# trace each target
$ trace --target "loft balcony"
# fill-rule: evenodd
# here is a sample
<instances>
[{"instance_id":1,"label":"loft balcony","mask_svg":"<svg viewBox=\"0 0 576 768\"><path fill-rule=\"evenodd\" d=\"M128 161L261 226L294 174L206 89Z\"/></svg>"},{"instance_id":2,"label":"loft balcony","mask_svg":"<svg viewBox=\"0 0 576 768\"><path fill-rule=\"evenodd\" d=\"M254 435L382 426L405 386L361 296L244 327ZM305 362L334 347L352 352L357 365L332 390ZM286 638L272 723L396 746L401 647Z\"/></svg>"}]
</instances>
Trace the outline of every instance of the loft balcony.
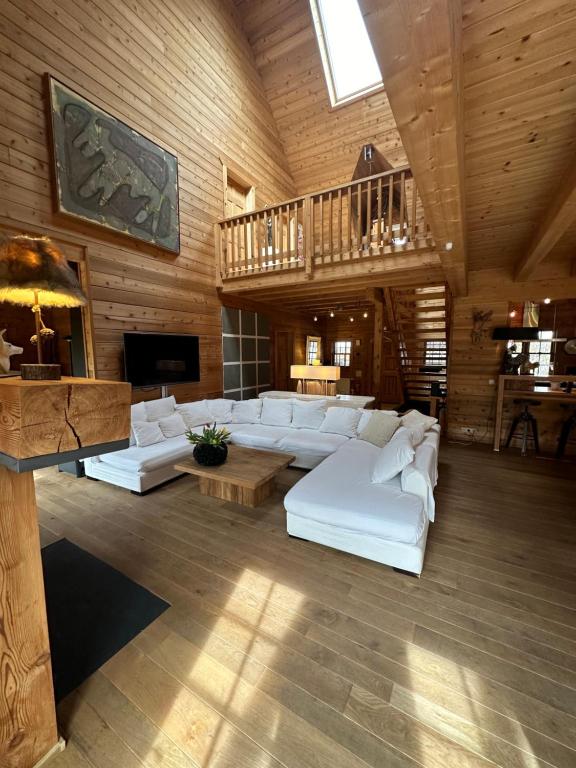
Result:
<instances>
[{"instance_id":1,"label":"loft balcony","mask_svg":"<svg viewBox=\"0 0 576 768\"><path fill-rule=\"evenodd\" d=\"M400 284L410 276L421 283L438 281L441 276L440 260L426 220L418 192L410 168L406 166L306 195L220 221L215 226L216 246L222 292L252 291L278 286L329 282L342 279L359 280Z\"/></svg>"}]
</instances>

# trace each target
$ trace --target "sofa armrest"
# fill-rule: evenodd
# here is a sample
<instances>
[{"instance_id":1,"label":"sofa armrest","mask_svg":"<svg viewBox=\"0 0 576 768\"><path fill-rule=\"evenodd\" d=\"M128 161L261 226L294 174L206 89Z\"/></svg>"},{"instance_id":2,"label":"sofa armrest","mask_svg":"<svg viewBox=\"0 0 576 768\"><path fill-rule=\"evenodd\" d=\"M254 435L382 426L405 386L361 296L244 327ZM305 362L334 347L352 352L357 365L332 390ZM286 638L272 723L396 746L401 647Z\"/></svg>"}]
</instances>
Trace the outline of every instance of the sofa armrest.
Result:
<instances>
[{"instance_id":1,"label":"sofa armrest","mask_svg":"<svg viewBox=\"0 0 576 768\"><path fill-rule=\"evenodd\" d=\"M435 511L435 502L433 493L436 482L436 453L434 447L430 445L422 444L417 448L414 460L401 472L401 486L403 491L414 494L421 498L430 521L434 521Z\"/></svg>"}]
</instances>

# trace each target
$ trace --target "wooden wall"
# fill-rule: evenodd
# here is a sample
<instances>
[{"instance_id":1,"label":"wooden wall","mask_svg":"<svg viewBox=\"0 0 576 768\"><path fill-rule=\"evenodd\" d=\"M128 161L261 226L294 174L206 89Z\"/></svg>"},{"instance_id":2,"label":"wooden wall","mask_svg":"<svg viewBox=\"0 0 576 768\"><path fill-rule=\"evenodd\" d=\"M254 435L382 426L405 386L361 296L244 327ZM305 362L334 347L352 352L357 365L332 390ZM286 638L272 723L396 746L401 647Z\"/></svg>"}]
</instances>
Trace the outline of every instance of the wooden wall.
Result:
<instances>
[{"instance_id":1,"label":"wooden wall","mask_svg":"<svg viewBox=\"0 0 576 768\"><path fill-rule=\"evenodd\" d=\"M352 312L348 313L337 313L335 318L327 318L325 323L324 356L326 362L332 364L332 352L334 340L352 340L352 354L350 367L341 369L341 378L351 378L351 394L368 395L372 394L372 373L374 322L373 312L369 312L369 317L364 319L361 312ZM349 319L351 315L355 318L352 324Z\"/></svg>"},{"instance_id":2,"label":"wooden wall","mask_svg":"<svg viewBox=\"0 0 576 768\"><path fill-rule=\"evenodd\" d=\"M407 162L385 92L381 91L361 100L335 109L331 108L308 0L276 0L272 2L236 0L248 36L253 48L293 176L300 194L350 180L363 145L372 142L395 167Z\"/></svg>"},{"instance_id":3,"label":"wooden wall","mask_svg":"<svg viewBox=\"0 0 576 768\"><path fill-rule=\"evenodd\" d=\"M264 89L232 0L139 0L137 4L124 0L3 0L0 11L0 229L51 234L66 248L79 251L89 264L97 376L115 379L122 378L121 332L135 330L198 333L201 339L201 383L175 389L182 399L220 393L222 385L220 304L215 287L213 223L223 212L222 160L230 160L258 180L256 205L291 197L295 190ZM95 226L83 225L53 213L43 80L43 73L48 72L179 157L182 252L178 257Z\"/></svg>"},{"instance_id":4,"label":"wooden wall","mask_svg":"<svg viewBox=\"0 0 576 768\"><path fill-rule=\"evenodd\" d=\"M555 279L534 281L530 283L513 283L503 270L485 270L470 273L470 288L468 297L453 297L449 361L448 436L452 439L493 443L497 384L506 342L496 342L491 339L493 327L508 326L509 302L540 301L547 296L558 299L576 297L576 278L567 276L564 280ZM562 420L568 415L557 404L543 403L535 411L539 424L543 447L547 451L554 451ZM494 312L486 326L484 339L478 344L472 344L471 333L473 325L472 314L475 309ZM512 419L514 406L508 402L505 408L502 435L506 435ZM464 431L468 428L474 429L473 438ZM570 306L575 302L565 302ZM576 315L571 322L576 323ZM563 322L570 323L566 317Z\"/></svg>"}]
</instances>

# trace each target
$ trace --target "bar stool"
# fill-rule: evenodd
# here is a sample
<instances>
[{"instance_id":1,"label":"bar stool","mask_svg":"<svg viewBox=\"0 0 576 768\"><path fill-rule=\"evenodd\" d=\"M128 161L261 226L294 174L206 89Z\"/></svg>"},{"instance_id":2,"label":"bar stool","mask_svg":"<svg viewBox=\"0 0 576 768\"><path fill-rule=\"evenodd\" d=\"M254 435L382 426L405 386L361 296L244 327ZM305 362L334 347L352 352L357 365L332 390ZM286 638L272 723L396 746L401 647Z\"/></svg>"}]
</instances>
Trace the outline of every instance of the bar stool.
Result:
<instances>
[{"instance_id":1,"label":"bar stool","mask_svg":"<svg viewBox=\"0 0 576 768\"><path fill-rule=\"evenodd\" d=\"M563 421L558 442L558 445L556 453L556 458L559 459L563 458L566 447L572 431L576 426L576 408L568 418ZM563 404L563 408L569 407Z\"/></svg>"},{"instance_id":2,"label":"bar stool","mask_svg":"<svg viewBox=\"0 0 576 768\"><path fill-rule=\"evenodd\" d=\"M521 451L521 455L525 456L527 452L529 439L533 439L536 454L540 454L539 447L537 421L535 417L529 410L529 406L538 406L542 403L536 400L528 399L513 399L514 405L524 405L524 410L513 420L506 443L506 448L508 448L518 426L522 424L522 431L521 435L522 439Z\"/></svg>"}]
</instances>

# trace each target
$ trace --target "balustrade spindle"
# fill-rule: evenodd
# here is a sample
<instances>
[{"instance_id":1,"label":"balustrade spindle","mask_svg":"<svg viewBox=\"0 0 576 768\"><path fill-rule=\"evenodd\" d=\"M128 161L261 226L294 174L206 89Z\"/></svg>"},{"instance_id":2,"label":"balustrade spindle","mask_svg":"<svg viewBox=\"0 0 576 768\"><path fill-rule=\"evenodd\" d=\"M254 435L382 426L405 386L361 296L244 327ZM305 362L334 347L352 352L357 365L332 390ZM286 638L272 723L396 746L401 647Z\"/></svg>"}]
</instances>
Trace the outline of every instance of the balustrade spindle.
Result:
<instances>
[{"instance_id":1,"label":"balustrade spindle","mask_svg":"<svg viewBox=\"0 0 576 768\"><path fill-rule=\"evenodd\" d=\"M371 181L367 181L367 191L366 198L367 196L366 221L366 244L368 255L371 255L372 247L372 211L371 207L372 203L371 186Z\"/></svg>"},{"instance_id":2,"label":"balustrade spindle","mask_svg":"<svg viewBox=\"0 0 576 768\"><path fill-rule=\"evenodd\" d=\"M406 197L405 192L405 172L402 172L400 179L400 223L399 236L402 240L405 235L405 212L406 205L405 201Z\"/></svg>"},{"instance_id":3,"label":"balustrade spindle","mask_svg":"<svg viewBox=\"0 0 576 768\"><path fill-rule=\"evenodd\" d=\"M357 186L357 205L356 228L356 245L357 255L360 256L362 247L362 185L359 183Z\"/></svg>"},{"instance_id":4,"label":"balustrade spindle","mask_svg":"<svg viewBox=\"0 0 576 768\"><path fill-rule=\"evenodd\" d=\"M411 186L412 194L411 217L410 238L413 243L417 236L417 191L415 181L413 177L412 180Z\"/></svg>"},{"instance_id":5,"label":"balustrade spindle","mask_svg":"<svg viewBox=\"0 0 576 768\"><path fill-rule=\"evenodd\" d=\"M351 258L352 248L352 187L348 185L347 192L347 213L348 217L347 226L347 254L349 258Z\"/></svg>"},{"instance_id":6,"label":"balustrade spindle","mask_svg":"<svg viewBox=\"0 0 576 768\"><path fill-rule=\"evenodd\" d=\"M343 190L339 189L337 195L337 209L338 225L337 229L338 233L337 247L338 249L339 259L337 260L342 260L342 248L343 244L342 229L342 191Z\"/></svg>"},{"instance_id":7,"label":"balustrade spindle","mask_svg":"<svg viewBox=\"0 0 576 768\"><path fill-rule=\"evenodd\" d=\"M379 178L377 182L377 226L377 242L378 252L380 253L382 242L382 192L383 194L382 185L382 178Z\"/></svg>"},{"instance_id":8,"label":"balustrade spindle","mask_svg":"<svg viewBox=\"0 0 576 768\"><path fill-rule=\"evenodd\" d=\"M388 191L388 216L387 239L388 243L391 243L393 235L393 219L394 197L394 180L391 174L389 178Z\"/></svg>"}]
</instances>

